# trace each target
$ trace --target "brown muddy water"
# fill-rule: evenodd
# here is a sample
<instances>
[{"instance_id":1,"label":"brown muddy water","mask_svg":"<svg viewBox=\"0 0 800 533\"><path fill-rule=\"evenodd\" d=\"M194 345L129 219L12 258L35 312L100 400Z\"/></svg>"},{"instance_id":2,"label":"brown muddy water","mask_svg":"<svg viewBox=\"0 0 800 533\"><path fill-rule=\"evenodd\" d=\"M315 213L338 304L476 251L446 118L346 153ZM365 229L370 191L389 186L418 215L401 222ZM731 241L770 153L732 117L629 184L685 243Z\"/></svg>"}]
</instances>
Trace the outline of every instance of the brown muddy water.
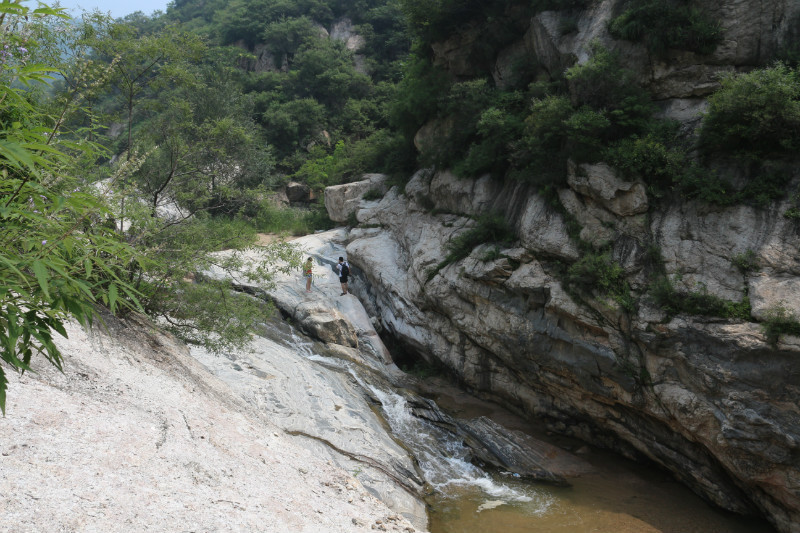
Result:
<instances>
[{"instance_id":1,"label":"brown muddy water","mask_svg":"<svg viewBox=\"0 0 800 533\"><path fill-rule=\"evenodd\" d=\"M430 533L777 533L766 521L740 517L713 507L659 469L638 464L578 441L538 432L533 424L495 405L475 398L439 378L421 384L419 393L436 401L441 408L453 416L464 418L486 416L510 429L522 431L532 436L573 452L592 466L593 472L569 479L572 486L567 488L525 482L499 474L491 474L494 484L506 487L518 497L495 497L475 486L449 486L437 491L429 501Z\"/></svg>"}]
</instances>

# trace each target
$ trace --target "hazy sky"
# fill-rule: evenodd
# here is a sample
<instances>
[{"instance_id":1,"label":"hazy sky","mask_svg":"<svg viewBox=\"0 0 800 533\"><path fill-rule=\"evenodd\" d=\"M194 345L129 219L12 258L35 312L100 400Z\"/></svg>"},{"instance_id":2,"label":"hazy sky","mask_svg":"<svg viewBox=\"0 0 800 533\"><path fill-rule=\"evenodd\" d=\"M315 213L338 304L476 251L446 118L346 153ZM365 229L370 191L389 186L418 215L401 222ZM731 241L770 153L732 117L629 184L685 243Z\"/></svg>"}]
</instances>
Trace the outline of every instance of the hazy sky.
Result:
<instances>
[{"instance_id":1,"label":"hazy sky","mask_svg":"<svg viewBox=\"0 0 800 533\"><path fill-rule=\"evenodd\" d=\"M148 15L157 10L166 11L166 6L169 0L59 0L61 7L67 8L73 15L78 13L82 10L90 11L96 8L104 12L110 12L113 18L122 17L136 11L141 11ZM50 2L45 0L43 3L50 5L55 4L55 1Z\"/></svg>"}]
</instances>

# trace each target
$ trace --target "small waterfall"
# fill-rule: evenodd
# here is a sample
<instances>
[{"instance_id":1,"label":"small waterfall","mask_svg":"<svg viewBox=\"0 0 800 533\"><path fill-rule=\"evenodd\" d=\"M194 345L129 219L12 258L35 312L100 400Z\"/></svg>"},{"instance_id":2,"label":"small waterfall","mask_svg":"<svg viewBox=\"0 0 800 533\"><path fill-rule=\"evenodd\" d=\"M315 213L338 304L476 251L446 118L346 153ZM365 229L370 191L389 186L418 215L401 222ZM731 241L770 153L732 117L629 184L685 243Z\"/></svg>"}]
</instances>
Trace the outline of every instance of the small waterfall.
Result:
<instances>
[{"instance_id":1,"label":"small waterfall","mask_svg":"<svg viewBox=\"0 0 800 533\"><path fill-rule=\"evenodd\" d=\"M294 348L297 353L308 359L313 359L321 356L314 354L313 347L314 343L301 337L292 329L291 334L290 345Z\"/></svg>"},{"instance_id":2,"label":"small waterfall","mask_svg":"<svg viewBox=\"0 0 800 533\"><path fill-rule=\"evenodd\" d=\"M552 498L544 492L532 487L520 484L516 487L497 481L484 471L469 461L470 451L452 434L426 421L414 416L405 398L396 392L382 390L375 386L369 385L370 390L380 400L386 417L395 435L413 451L427 481L438 491L445 496L451 497L462 496L464 492L480 492L493 499L493 506L505 503L526 502L526 511L535 514L544 513L553 502Z\"/></svg>"},{"instance_id":3,"label":"small waterfall","mask_svg":"<svg viewBox=\"0 0 800 533\"><path fill-rule=\"evenodd\" d=\"M371 383L358 366L348 361L315 353L314 344L292 330L286 340L294 350L305 358L331 368L337 368L349 373L362 389L372 394L381 404L384 415L394 434L415 456L425 479L440 495L449 498L459 498L467 494L474 498L485 501L483 508L488 509L505 504L515 504L524 505L524 514L543 515L554 503L554 498L546 491L526 483L493 479L489 474L470 462L471 452L457 436L429 422L414 415L405 397L391 389Z\"/></svg>"}]
</instances>

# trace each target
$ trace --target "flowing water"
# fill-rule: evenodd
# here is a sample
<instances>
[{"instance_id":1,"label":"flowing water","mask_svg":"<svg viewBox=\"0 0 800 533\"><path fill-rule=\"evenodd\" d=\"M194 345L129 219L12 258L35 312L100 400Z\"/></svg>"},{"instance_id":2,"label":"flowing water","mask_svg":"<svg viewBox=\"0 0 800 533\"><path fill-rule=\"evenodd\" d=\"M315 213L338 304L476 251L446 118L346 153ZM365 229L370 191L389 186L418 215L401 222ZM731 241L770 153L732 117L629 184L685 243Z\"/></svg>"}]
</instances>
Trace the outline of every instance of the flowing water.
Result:
<instances>
[{"instance_id":1,"label":"flowing water","mask_svg":"<svg viewBox=\"0 0 800 533\"><path fill-rule=\"evenodd\" d=\"M550 498L539 491L528 490L497 482L486 472L469 462L470 451L450 433L428 422L413 416L405 398L396 392L385 392L372 385L371 390L380 401L387 419L393 431L415 455L427 481L438 494L472 494L494 498L498 501L513 503L522 502L526 503L528 508L535 508L542 512L551 504Z\"/></svg>"},{"instance_id":2,"label":"flowing water","mask_svg":"<svg viewBox=\"0 0 800 533\"><path fill-rule=\"evenodd\" d=\"M749 520L716 510L662 472L631 463L608 453L592 451L594 472L571 480L572 487L563 488L523 481L510 474L485 472L468 461L469 451L448 432L426 421L413 416L404 396L392 391L384 391L373 385L369 388L381 402L385 416L396 436L414 452L426 479L435 490L430 498L430 533L774 533L773 529L762 521Z\"/></svg>"},{"instance_id":3,"label":"flowing water","mask_svg":"<svg viewBox=\"0 0 800 533\"><path fill-rule=\"evenodd\" d=\"M566 449L579 450L581 458L591 464L593 472L569 479L571 487L559 487L523 481L497 473L487 474L493 484L505 487L514 497L497 497L497 487L482 491L457 485L445 486L430 498L430 533L776 533L766 521L743 518L711 507L685 487L677 483L666 472L631 462L611 453L592 449L581 442L532 431L532 423L516 416L498 406L473 397L442 380L428 384L428 395L433 396L447 413L464 418L487 416L511 430L521 431Z\"/></svg>"},{"instance_id":4,"label":"flowing water","mask_svg":"<svg viewBox=\"0 0 800 533\"><path fill-rule=\"evenodd\" d=\"M468 461L469 452L458 438L440 427L414 416L402 391L392 390L385 381L366 375L362 368L348 361L321 354L320 345L285 329L282 340L307 359L350 374L368 394L380 402L382 413L396 438L415 456L426 481L433 488L429 501L430 533L776 533L766 522L742 518L713 508L661 471L624 460L613 454L589 448L582 443L531 432L531 422L517 417L497 406L474 398L441 380L436 380L418 392L436 400L444 411L455 417L468 418L487 416L511 430L523 431L567 449L583 449L581 458L591 464L593 472L569 480L572 486L564 488L521 480L508 473L484 471Z\"/></svg>"}]
</instances>

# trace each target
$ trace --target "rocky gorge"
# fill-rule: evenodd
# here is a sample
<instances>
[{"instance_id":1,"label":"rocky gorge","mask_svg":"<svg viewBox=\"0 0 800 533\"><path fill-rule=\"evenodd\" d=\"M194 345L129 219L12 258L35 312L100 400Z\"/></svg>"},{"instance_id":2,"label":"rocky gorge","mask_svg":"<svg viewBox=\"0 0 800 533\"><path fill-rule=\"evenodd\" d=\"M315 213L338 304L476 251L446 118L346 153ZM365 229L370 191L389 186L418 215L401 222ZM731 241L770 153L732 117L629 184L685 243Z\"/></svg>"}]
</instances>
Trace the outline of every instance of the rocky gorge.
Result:
<instances>
[{"instance_id":1,"label":"rocky gorge","mask_svg":"<svg viewBox=\"0 0 800 533\"><path fill-rule=\"evenodd\" d=\"M446 241L470 222L459 215L434 215L414 201L414 191L428 195L430 188L448 186L443 198L482 201L488 206L509 201L510 193L486 188L483 194L474 194L480 183L419 174L408 184L406 197L392 190L379 202L362 202L356 213L362 223L378 227L351 230L347 253L368 283L355 285L356 291L387 331L427 359L442 363L473 390L536 417L545 417L553 429L616 449L629 456L652 459L722 507L744 513L765 512L787 531L795 531L798 492L797 471L799 339L784 336L776 348L769 344L757 323L678 316L666 321L664 313L643 304L637 316L628 316L606 300L577 301L565 291L557 275L548 272L549 262L572 249L560 216L549 210L535 194L520 211L520 246L501 250L504 259L481 261L489 246L477 247L467 260L447 266L428 282L429 271L446 255ZM721 215L724 226L710 231L706 242L680 239L681 224L673 224L669 236L678 244L717 248L723 235L734 236L742 249L760 249L726 227L732 220ZM766 306L788 301L784 291L762 292L758 288L782 282L785 272L772 279L763 271L752 279L754 301ZM709 263L725 261L725 248L720 256L695 251ZM749 213L750 219L732 221L755 230L756 215ZM707 280L717 279L708 267L699 271ZM797 243L792 227L782 238ZM761 238L786 243L780 237L769 233ZM667 233L659 218L653 229ZM676 271L692 263L672 262ZM731 282L742 275L732 269ZM375 185L370 181L361 185L361 190ZM357 191L359 184L341 187ZM336 192L327 191L332 203Z\"/></svg>"},{"instance_id":2,"label":"rocky gorge","mask_svg":"<svg viewBox=\"0 0 800 533\"><path fill-rule=\"evenodd\" d=\"M764 515L782 532L798 533L800 522L800 338L788 335L769 340L762 325L775 310L800 316L800 237L795 220L782 216L794 205L788 197L764 207L748 205L716 206L696 200L663 202L653 197L643 183L624 179L612 166L602 163L570 165L566 185L557 190L557 206L534 186L518 181L485 177L466 179L447 169L419 170L403 189L380 175L365 175L362 181L328 188L324 198L332 220L359 222L347 235L347 254L363 282L353 286L369 313L385 331L423 359L440 364L474 392L546 422L549 428L660 466L714 504L737 513ZM723 29L723 42L710 55L674 51L667 60L653 56L642 46L609 38L607 26L621 4L612 0L593 3L573 19L576 30L565 35L559 29L564 13L546 11L530 19L524 37L484 64L471 61L469 29L433 46L434 61L459 80L490 73L499 86L512 75L514 58L530 57L553 73L587 59L592 43L599 42L619 53L653 97L664 116L680 121L688 135L699 121L721 73L749 70L763 63L800 25L800 5L790 1L701 3L717 17ZM654 262L682 294L702 293L730 302L749 301L749 320L667 312L649 293ZM565 270L586 255L573 234L577 222L580 240L595 250L609 250L634 301L620 303L597 287L577 291L565 278ZM480 224L479 217L499 213L515 232L514 242L476 244L466 258L447 261L451 243ZM416 137L418 148L433 144L448 126L440 121L423 126ZM794 165L790 191L800 183L799 165ZM751 259L753 268L736 267L742 257ZM726 179L742 179L730 167Z\"/></svg>"},{"instance_id":3,"label":"rocky gorge","mask_svg":"<svg viewBox=\"0 0 800 533\"><path fill-rule=\"evenodd\" d=\"M0 420L0 531L368 531L432 531L430 495L456 480L491 486L495 480L473 464L486 465L498 478L534 480L567 493L574 478L592 473L594 452L604 448L641 462L661 484L666 472L720 509L767 519L782 533L800 533L800 337L768 329L772 321L800 317L799 162L791 153L780 162L790 174L779 199L719 204L656 189L646 175L636 180L607 160L569 159L562 181L546 189L532 176L461 176L458 167L432 166L398 177L358 172L359 181L325 189L326 211L342 227L294 241L315 262L315 286L308 294L299 273L275 273L273 286L263 286L216 268L188 273L192 287L210 277L266 303L263 321L247 349L218 355L185 346L136 313L121 320L105 315L93 332L72 325L57 345L65 356L65 374L46 368L12 377L7 416ZM658 117L675 121L691 145L723 76L761 68L800 35L800 4L790 0L691 2L719 22L723 37L711 53L671 49L656 53L639 43L609 36L609 26L631 2L622 0L542 2L567 8L514 19L515 41L486 39L503 26L496 19L466 23L429 46L433 64L455 82L485 92L560 79L564 86L557 99L574 110L564 72L589 62L600 47L612 51L647 92ZM440 369L472 393L518 415L514 428L562 436L576 456L484 418L458 419L410 389L425 388L434 398L450 386L437 378L424 384L400 371L386 345L403 348L394 354ZM707 528L688 511L682 522L670 516L673 508L651 492L643 504L662 513L648 521L618 502L605 505L603 521L588 526L610 531L737 531L736 527ZM440 115L416 130L418 152L444 146L458 121ZM702 169L738 187L754 176L733 153ZM366 45L352 23L344 19L317 32L357 53ZM276 57L262 44L244 67L259 72L286 72L288 57ZM465 521L491 523L491 509L514 506L521 498L491 499L483 492ZM351 295L341 295L334 264L344 254L352 264ZM302 182L287 187L286 203L309 205L318 193ZM538 484L535 517L563 510ZM684 302L712 302L726 312L692 313ZM535 75L520 82L520 66L535 67ZM637 480L623 497L632 501L643 484ZM259 262L256 248L244 252L243 259ZM487 53L485 43L501 42L501 50Z\"/></svg>"}]
</instances>

